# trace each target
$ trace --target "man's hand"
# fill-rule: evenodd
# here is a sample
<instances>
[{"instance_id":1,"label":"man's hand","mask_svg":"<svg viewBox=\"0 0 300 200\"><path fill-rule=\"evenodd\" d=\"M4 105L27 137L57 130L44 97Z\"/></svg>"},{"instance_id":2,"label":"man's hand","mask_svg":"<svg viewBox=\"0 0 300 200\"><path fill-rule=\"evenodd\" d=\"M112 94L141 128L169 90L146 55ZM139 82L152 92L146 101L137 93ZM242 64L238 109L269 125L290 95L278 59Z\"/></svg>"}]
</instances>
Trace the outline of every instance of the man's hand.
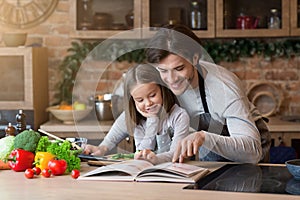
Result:
<instances>
[{"instance_id":1,"label":"man's hand","mask_svg":"<svg viewBox=\"0 0 300 200\"><path fill-rule=\"evenodd\" d=\"M194 155L197 155L199 147L204 143L205 137L205 133L202 131L198 131L200 132L196 132L189 135L180 141L179 142L173 156L172 162L176 162L179 158L179 162L182 163L184 160L184 158L190 157Z\"/></svg>"}]
</instances>

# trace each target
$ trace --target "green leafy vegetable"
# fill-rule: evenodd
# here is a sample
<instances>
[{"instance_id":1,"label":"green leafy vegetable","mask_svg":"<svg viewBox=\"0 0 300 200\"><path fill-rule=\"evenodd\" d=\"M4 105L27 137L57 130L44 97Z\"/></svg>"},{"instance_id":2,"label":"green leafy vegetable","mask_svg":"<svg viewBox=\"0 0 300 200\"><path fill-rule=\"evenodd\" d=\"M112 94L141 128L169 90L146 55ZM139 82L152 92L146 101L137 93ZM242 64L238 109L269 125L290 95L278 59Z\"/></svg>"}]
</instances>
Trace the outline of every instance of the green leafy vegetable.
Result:
<instances>
[{"instance_id":1,"label":"green leafy vegetable","mask_svg":"<svg viewBox=\"0 0 300 200\"><path fill-rule=\"evenodd\" d=\"M47 136L42 136L39 141L37 145L37 147L35 151L38 152L45 152L47 151L47 147L51 145L51 140L50 142Z\"/></svg>"},{"instance_id":2,"label":"green leafy vegetable","mask_svg":"<svg viewBox=\"0 0 300 200\"><path fill-rule=\"evenodd\" d=\"M58 141L52 142L45 136L46 137L42 137L41 140L38 145L37 149L51 153L57 157L59 159L64 159L67 163L67 168L66 172L70 172L74 169L80 169L80 158L78 158L78 154L82 151L80 150L72 150L72 147L70 142L68 141L63 141L65 142Z\"/></svg>"},{"instance_id":3,"label":"green leafy vegetable","mask_svg":"<svg viewBox=\"0 0 300 200\"><path fill-rule=\"evenodd\" d=\"M110 158L115 159L133 159L134 157L134 153L126 154L120 153L118 153L114 155Z\"/></svg>"},{"instance_id":4,"label":"green leafy vegetable","mask_svg":"<svg viewBox=\"0 0 300 200\"><path fill-rule=\"evenodd\" d=\"M5 163L9 154L10 154L14 147L14 142L15 136L6 136L8 137L1 138L0 141L0 160L4 161Z\"/></svg>"}]
</instances>

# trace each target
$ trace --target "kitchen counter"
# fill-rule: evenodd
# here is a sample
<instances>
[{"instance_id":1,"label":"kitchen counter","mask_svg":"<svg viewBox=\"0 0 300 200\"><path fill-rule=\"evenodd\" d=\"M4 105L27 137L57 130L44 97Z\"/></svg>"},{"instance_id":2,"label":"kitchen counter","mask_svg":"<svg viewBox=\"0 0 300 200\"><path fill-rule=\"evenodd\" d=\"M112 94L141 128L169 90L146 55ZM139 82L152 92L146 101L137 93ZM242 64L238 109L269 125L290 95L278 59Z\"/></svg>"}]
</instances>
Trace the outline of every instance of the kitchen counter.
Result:
<instances>
[{"instance_id":1,"label":"kitchen counter","mask_svg":"<svg viewBox=\"0 0 300 200\"><path fill-rule=\"evenodd\" d=\"M103 139L105 135L110 129L113 123L113 121L103 121L99 122L94 120L83 120L78 123L74 124L65 124L58 120L54 119L45 123L40 126L40 129L54 134L59 137L65 138L66 137L85 137L89 139Z\"/></svg>"},{"instance_id":2,"label":"kitchen counter","mask_svg":"<svg viewBox=\"0 0 300 200\"><path fill-rule=\"evenodd\" d=\"M64 124L61 122L57 120L51 120L40 126L40 128L46 131L53 132L107 132L111 129L110 128L113 123L113 121L105 121L97 122L93 120L83 120L76 124ZM281 117L271 117L270 116L268 125L270 132L300 132L300 123L298 122L294 122L284 121L279 118Z\"/></svg>"},{"instance_id":3,"label":"kitchen counter","mask_svg":"<svg viewBox=\"0 0 300 200\"><path fill-rule=\"evenodd\" d=\"M102 140L110 129L114 121L103 121L99 122L96 120L91 120L87 119L75 124L64 124L57 120L52 120L45 123L40 126L40 128L48 132L55 134L56 136L64 138L69 137L83 137L87 138L91 140ZM300 122L294 122L284 121L279 118L281 117L270 117L267 125L271 133L271 136L274 141L274 145L277 146L279 145L281 141L284 141L287 146L292 146L292 139L300 139ZM123 142L122 148L130 151L133 147L133 142L128 140Z\"/></svg>"},{"instance_id":4,"label":"kitchen counter","mask_svg":"<svg viewBox=\"0 0 300 200\"><path fill-rule=\"evenodd\" d=\"M100 122L96 120L91 120L87 119L89 120L82 120L75 124L64 124L61 122L57 120L52 120L45 123L40 126L40 129L51 133L57 136L62 138L75 137L83 137L88 139L90 145L91 144L98 145L104 138L110 129L113 123L113 121L102 121ZM134 144L133 139L130 135L130 137L126 137L124 140L119 143L116 152L123 153L133 152L134 150ZM115 149L114 151L110 153L115 153Z\"/></svg>"},{"instance_id":5,"label":"kitchen counter","mask_svg":"<svg viewBox=\"0 0 300 200\"><path fill-rule=\"evenodd\" d=\"M172 200L181 199L197 200L204 199L241 200L263 200L267 199L278 200L287 200L300 199L300 196L288 195L283 195L255 193L231 192L212 191L200 190L183 190L183 187L187 184L167 183L148 183L126 182L111 182L89 181L80 181L72 179L70 175L57 176L53 176L50 178L46 178L39 176L33 179L26 179L24 176L24 172L16 172L9 170L0 170L0 187L1 199L9 200L12 199L32 200L75 199L103 199L107 200L111 199L118 200L126 200L141 199L145 200L149 199L168 199ZM197 162L202 166L206 167L212 170L217 169L225 163L208 162L204 163ZM83 173L94 168L88 166L83 162L81 173Z\"/></svg>"},{"instance_id":6,"label":"kitchen counter","mask_svg":"<svg viewBox=\"0 0 300 200\"><path fill-rule=\"evenodd\" d=\"M293 122L281 120L280 117L270 117L269 120L268 124L267 124L269 129L271 133L280 132L296 132L300 134L300 122Z\"/></svg>"}]
</instances>

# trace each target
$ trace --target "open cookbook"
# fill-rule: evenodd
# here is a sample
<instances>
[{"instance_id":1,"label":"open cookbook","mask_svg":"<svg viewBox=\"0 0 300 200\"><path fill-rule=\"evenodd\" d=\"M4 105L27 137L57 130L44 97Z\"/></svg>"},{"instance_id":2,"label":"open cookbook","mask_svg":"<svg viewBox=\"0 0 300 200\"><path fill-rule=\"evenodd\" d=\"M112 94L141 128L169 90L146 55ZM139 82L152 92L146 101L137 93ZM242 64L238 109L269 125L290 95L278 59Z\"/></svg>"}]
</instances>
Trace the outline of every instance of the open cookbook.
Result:
<instances>
[{"instance_id":1,"label":"open cookbook","mask_svg":"<svg viewBox=\"0 0 300 200\"><path fill-rule=\"evenodd\" d=\"M170 162L154 165L147 161L141 160L129 160L97 168L78 177L78 180L91 180L114 181L126 181L149 182L163 182L186 183L194 183L210 171L206 168L201 167L183 163L174 163Z\"/></svg>"}]
</instances>

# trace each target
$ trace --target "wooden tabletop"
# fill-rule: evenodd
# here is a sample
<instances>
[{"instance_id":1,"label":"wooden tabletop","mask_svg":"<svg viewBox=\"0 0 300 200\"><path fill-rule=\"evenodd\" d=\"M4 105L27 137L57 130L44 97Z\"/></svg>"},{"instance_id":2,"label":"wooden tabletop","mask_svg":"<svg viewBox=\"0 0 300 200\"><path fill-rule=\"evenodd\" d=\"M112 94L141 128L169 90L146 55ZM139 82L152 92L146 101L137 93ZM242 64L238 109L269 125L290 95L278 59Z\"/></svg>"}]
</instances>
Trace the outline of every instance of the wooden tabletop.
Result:
<instances>
[{"instance_id":1,"label":"wooden tabletop","mask_svg":"<svg viewBox=\"0 0 300 200\"><path fill-rule=\"evenodd\" d=\"M230 192L211 191L199 190L183 190L183 187L187 184L167 183L148 183L126 182L111 182L89 181L81 181L72 179L70 175L57 176L53 176L50 178L44 178L39 176L33 179L28 179L24 177L24 172L16 172L9 170L0 170L0 187L1 199L10 200L10 199L33 200L37 199L38 200L68 199L72 200L79 199L103 199L108 200L112 199L117 200L123 200L144 199L142 200L163 199L174 200L179 199L198 200L202 199L243 200L263 200L267 199L278 200L287 200L300 199L300 196L252 193ZM207 167L213 170L218 168L224 164L212 162L208 163L202 163L200 161L198 165ZM84 163L83 163L81 173L93 169Z\"/></svg>"}]
</instances>

